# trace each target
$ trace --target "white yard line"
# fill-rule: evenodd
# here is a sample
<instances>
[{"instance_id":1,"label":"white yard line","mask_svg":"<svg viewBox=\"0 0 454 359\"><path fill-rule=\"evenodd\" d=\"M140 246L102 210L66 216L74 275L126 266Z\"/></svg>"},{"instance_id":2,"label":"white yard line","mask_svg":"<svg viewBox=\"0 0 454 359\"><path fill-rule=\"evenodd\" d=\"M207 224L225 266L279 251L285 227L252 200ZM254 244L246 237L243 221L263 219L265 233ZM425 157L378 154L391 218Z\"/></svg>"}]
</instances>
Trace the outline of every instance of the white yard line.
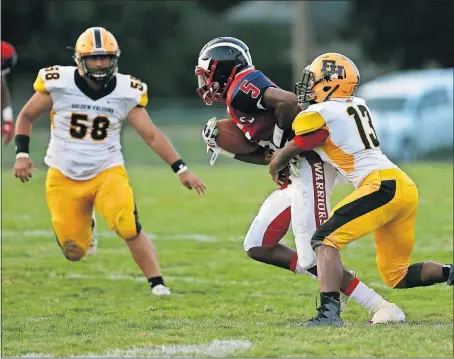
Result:
<instances>
[{"instance_id":1,"label":"white yard line","mask_svg":"<svg viewBox=\"0 0 454 359\"><path fill-rule=\"evenodd\" d=\"M166 233L158 235L153 233L148 233L149 237L154 240L191 240L201 242L218 242L221 240L214 236L207 235L198 233L184 233L180 234L176 233ZM55 236L54 231L47 229L34 229L30 230L2 230L2 234L5 238L10 237L50 237L54 238ZM109 238L119 238L114 232L108 231L97 232L99 236L101 240Z\"/></svg>"},{"instance_id":2,"label":"white yard line","mask_svg":"<svg viewBox=\"0 0 454 359\"><path fill-rule=\"evenodd\" d=\"M147 233L152 240L186 240L200 242L237 242L241 244L244 239L244 236L240 234L236 235L231 235L224 238L220 238L213 236L200 233L165 233L161 234ZM49 237L54 238L55 236L54 231L47 229L32 229L28 230L2 230L2 235L4 238L13 237ZM421 238L418 238L415 244L415 250L434 251L445 251L453 252L453 246L435 245L424 245L425 241ZM364 248L375 249L375 243L368 241L358 240L349 244L349 248ZM102 241L108 239L116 239L117 235L113 232L109 231L98 232L98 238ZM283 239L281 244L292 245L293 241L292 236ZM100 249L104 251L115 251L115 248L109 248L107 249Z\"/></svg>"},{"instance_id":3,"label":"white yard line","mask_svg":"<svg viewBox=\"0 0 454 359\"><path fill-rule=\"evenodd\" d=\"M245 340L215 340L207 344L189 344L191 345L179 344L165 345L149 347L134 347L126 349L111 349L102 354L89 353L82 355L70 355L69 358L92 358L96 359L101 358L120 358L157 357L186 357L190 355L200 357L224 357L237 351L252 348L252 342ZM42 357L51 358L55 358L52 354L31 353L21 356L23 358L38 358Z\"/></svg>"},{"instance_id":4,"label":"white yard line","mask_svg":"<svg viewBox=\"0 0 454 359\"><path fill-rule=\"evenodd\" d=\"M48 274L50 278L73 279L106 279L114 281L128 280L133 281L141 282L145 282L147 280L143 277L136 277L125 275L119 274L97 275L85 274L73 272L60 275L52 273ZM245 285L262 284L266 284L266 281L239 281L231 280L209 279L181 276L183 277L173 276L165 276L165 279L169 281L192 283L201 284L224 285Z\"/></svg>"}]
</instances>

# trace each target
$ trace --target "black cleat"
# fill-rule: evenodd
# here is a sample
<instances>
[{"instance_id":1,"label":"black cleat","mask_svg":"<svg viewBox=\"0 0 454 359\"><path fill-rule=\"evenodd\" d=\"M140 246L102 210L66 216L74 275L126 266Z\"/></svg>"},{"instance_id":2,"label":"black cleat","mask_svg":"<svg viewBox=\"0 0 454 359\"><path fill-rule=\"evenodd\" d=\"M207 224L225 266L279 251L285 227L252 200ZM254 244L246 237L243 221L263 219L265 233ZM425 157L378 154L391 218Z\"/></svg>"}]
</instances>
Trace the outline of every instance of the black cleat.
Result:
<instances>
[{"instance_id":1,"label":"black cleat","mask_svg":"<svg viewBox=\"0 0 454 359\"><path fill-rule=\"evenodd\" d=\"M450 286L454 285L454 265L451 265L450 271L449 272L449 276L447 282L448 285Z\"/></svg>"},{"instance_id":2,"label":"black cleat","mask_svg":"<svg viewBox=\"0 0 454 359\"><path fill-rule=\"evenodd\" d=\"M319 308L317 308L318 314L316 317L307 322L301 325L307 327L318 326L342 326L345 324L340 317L340 302L332 298L324 296L323 300L322 298L323 302Z\"/></svg>"}]
</instances>

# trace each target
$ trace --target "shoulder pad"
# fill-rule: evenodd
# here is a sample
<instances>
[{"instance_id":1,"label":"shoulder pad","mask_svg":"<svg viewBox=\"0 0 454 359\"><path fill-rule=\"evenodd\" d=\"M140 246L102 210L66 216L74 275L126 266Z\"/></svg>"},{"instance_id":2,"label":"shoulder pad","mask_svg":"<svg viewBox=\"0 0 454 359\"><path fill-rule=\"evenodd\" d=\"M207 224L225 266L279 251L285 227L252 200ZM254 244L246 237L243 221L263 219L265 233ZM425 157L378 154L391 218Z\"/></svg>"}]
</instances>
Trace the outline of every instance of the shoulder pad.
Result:
<instances>
[{"instance_id":1,"label":"shoulder pad","mask_svg":"<svg viewBox=\"0 0 454 359\"><path fill-rule=\"evenodd\" d=\"M356 104L366 105L366 100L362 98L358 97L354 97L352 102Z\"/></svg>"},{"instance_id":2,"label":"shoulder pad","mask_svg":"<svg viewBox=\"0 0 454 359\"><path fill-rule=\"evenodd\" d=\"M146 83L130 75L117 74L118 84L120 90L132 103L132 107L137 106L142 107L146 107L148 103L148 87Z\"/></svg>"},{"instance_id":3,"label":"shoulder pad","mask_svg":"<svg viewBox=\"0 0 454 359\"><path fill-rule=\"evenodd\" d=\"M326 122L322 115L318 112L314 111L308 111L309 109L299 113L293 121L292 128L296 135L303 135L317 130L325 126Z\"/></svg>"},{"instance_id":4,"label":"shoulder pad","mask_svg":"<svg viewBox=\"0 0 454 359\"><path fill-rule=\"evenodd\" d=\"M67 87L71 80L74 76L74 72L76 69L76 67L70 66L60 66L57 65L45 68L44 68L39 71L36 79L33 85L35 91L40 92L46 92L50 93L61 90Z\"/></svg>"},{"instance_id":5,"label":"shoulder pad","mask_svg":"<svg viewBox=\"0 0 454 359\"><path fill-rule=\"evenodd\" d=\"M255 70L240 78L233 89L231 95L230 104L237 109L244 112L251 112L266 111L266 109L263 105L261 100L267 88L272 87L278 87L268 79L262 72Z\"/></svg>"}]
</instances>

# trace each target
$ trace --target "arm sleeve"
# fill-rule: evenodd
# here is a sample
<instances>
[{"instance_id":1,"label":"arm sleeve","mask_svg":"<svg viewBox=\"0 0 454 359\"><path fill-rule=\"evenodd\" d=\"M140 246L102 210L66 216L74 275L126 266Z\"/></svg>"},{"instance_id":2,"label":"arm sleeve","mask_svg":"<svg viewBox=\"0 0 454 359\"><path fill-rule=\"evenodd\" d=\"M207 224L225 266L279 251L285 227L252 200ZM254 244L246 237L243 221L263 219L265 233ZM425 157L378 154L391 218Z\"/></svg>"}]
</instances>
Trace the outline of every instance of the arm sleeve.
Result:
<instances>
[{"instance_id":1,"label":"arm sleeve","mask_svg":"<svg viewBox=\"0 0 454 359\"><path fill-rule=\"evenodd\" d=\"M329 135L329 131L325 128L322 128L310 133L303 135L298 135L294 137L294 142L301 150L305 151L309 151L317 147L321 146L325 142Z\"/></svg>"}]
</instances>

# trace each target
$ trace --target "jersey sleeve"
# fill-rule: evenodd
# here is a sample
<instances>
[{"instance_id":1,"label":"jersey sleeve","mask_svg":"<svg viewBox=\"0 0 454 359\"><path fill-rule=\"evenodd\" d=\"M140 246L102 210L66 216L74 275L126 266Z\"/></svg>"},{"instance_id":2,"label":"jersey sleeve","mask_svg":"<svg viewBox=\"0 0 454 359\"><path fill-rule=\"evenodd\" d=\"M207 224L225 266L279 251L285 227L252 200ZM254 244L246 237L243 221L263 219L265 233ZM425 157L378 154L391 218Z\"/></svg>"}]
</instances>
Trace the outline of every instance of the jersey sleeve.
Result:
<instances>
[{"instance_id":1,"label":"jersey sleeve","mask_svg":"<svg viewBox=\"0 0 454 359\"><path fill-rule=\"evenodd\" d=\"M256 113L268 110L263 102L263 96L267 88L272 87L278 87L273 83L260 71L256 71L246 76L240 80L232 94L231 105L235 108L246 113Z\"/></svg>"},{"instance_id":2,"label":"jersey sleeve","mask_svg":"<svg viewBox=\"0 0 454 359\"><path fill-rule=\"evenodd\" d=\"M148 93L147 91L145 92L141 95L141 97L137 106L140 107L146 107L148 103Z\"/></svg>"},{"instance_id":3,"label":"jersey sleeve","mask_svg":"<svg viewBox=\"0 0 454 359\"><path fill-rule=\"evenodd\" d=\"M54 99L64 92L66 87L68 86L68 76L72 76L73 72L65 67L57 66L53 66L44 68L39 71L34 83L33 82L33 87L36 92L47 93L51 94Z\"/></svg>"},{"instance_id":4,"label":"jersey sleeve","mask_svg":"<svg viewBox=\"0 0 454 359\"><path fill-rule=\"evenodd\" d=\"M148 87L146 83L132 76L128 76L124 79L128 80L122 85L126 88L124 90L129 94L126 96L128 100L128 113L135 107L146 107L149 101L148 98Z\"/></svg>"},{"instance_id":5,"label":"jersey sleeve","mask_svg":"<svg viewBox=\"0 0 454 359\"><path fill-rule=\"evenodd\" d=\"M296 135L304 135L315 131L325 126L326 122L322 115L318 112L307 112L303 111L297 115L293 122L292 128Z\"/></svg>"},{"instance_id":6,"label":"jersey sleeve","mask_svg":"<svg viewBox=\"0 0 454 359\"><path fill-rule=\"evenodd\" d=\"M45 82L41 73L41 71L40 71L37 76L35 81L33 85L34 90L37 92L41 92L43 93L48 92L46 88Z\"/></svg>"}]
</instances>

